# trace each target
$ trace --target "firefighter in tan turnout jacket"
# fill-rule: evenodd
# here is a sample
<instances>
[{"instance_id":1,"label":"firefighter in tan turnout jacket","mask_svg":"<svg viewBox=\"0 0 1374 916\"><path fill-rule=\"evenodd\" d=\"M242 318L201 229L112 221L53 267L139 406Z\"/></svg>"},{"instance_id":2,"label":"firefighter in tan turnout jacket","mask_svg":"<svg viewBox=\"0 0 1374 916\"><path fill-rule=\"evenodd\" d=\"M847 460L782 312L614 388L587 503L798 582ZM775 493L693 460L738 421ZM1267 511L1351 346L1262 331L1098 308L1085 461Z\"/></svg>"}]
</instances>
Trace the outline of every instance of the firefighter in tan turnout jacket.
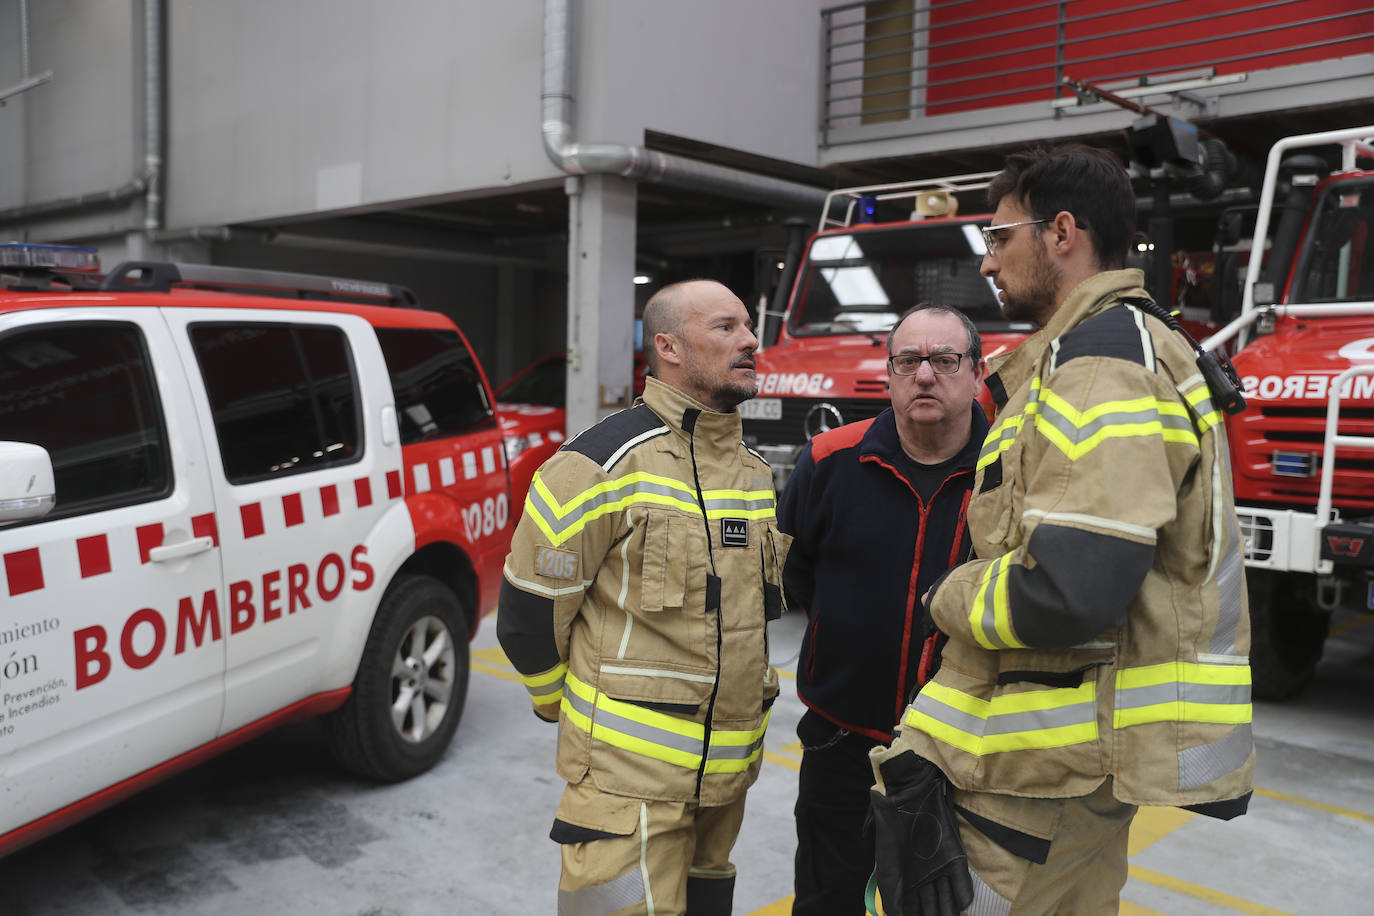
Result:
<instances>
[{"instance_id":1,"label":"firefighter in tan turnout jacket","mask_svg":"<svg viewBox=\"0 0 1374 916\"><path fill-rule=\"evenodd\" d=\"M978 461L968 521L978 559L954 568L926 596L932 623L949 636L941 668L907 708L893 749L875 751L874 815L879 822L878 883L886 913L1115 914L1127 875L1127 832L1138 805L1182 806L1225 819L1245 812L1254 767L1242 545L1234 512L1222 412L1186 339L1154 316L1139 270L1120 270L1135 213L1128 177L1116 160L1094 149L1072 147L1014 155L989 189L996 210L982 270L996 282L1007 318L1032 321L1042 329L995 366L987 382L999 409ZM945 846L937 860L914 864L898 839L898 808L931 784L930 809L956 823L965 850Z\"/></svg>"},{"instance_id":2,"label":"firefighter in tan turnout jacket","mask_svg":"<svg viewBox=\"0 0 1374 916\"><path fill-rule=\"evenodd\" d=\"M766 622L782 612L780 581L787 540L776 531L774 493L769 465L743 446L737 404L756 393L753 352L757 342L743 304L720 283L693 280L658 291L645 308L644 334L652 370L641 402L602 421L565 444L535 475L506 565L498 618L499 641L526 684L538 716L559 723L557 771L568 783L550 836L562 846L559 914L729 914L735 873L728 857L743 817L745 792L757 777L770 707L780 688L767 654Z\"/></svg>"}]
</instances>

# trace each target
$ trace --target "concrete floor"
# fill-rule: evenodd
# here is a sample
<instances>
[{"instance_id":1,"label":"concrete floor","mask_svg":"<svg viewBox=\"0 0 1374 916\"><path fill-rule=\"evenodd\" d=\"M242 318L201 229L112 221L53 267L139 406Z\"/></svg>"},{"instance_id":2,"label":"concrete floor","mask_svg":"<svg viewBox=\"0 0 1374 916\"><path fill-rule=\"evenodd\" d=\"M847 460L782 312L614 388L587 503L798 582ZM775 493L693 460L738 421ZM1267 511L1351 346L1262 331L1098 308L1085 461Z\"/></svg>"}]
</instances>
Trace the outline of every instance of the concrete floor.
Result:
<instances>
[{"instance_id":1,"label":"concrete floor","mask_svg":"<svg viewBox=\"0 0 1374 916\"><path fill-rule=\"evenodd\" d=\"M562 787L552 771L554 730L532 716L523 690L495 644L493 621L486 621L474 646L474 669L464 719L450 752L433 772L400 786L374 786L343 776L325 755L314 723L287 726L0 862L0 916L228 916L283 913L293 916L418 916L552 914L559 858L547 834ZM1132 873L1123 896L1124 914L1346 914L1374 912L1374 623L1366 617L1340 617L1316 684L1294 703L1257 706L1258 788L1249 816L1224 824L1173 809L1146 809L1133 828ZM762 776L750 794L748 814L733 857L739 869L735 913L744 916L789 914L794 840L791 812L799 751L793 729L801 709L788 679L774 713ZM794 669L802 619L785 619L773 624L774 661L787 675Z\"/></svg>"}]
</instances>

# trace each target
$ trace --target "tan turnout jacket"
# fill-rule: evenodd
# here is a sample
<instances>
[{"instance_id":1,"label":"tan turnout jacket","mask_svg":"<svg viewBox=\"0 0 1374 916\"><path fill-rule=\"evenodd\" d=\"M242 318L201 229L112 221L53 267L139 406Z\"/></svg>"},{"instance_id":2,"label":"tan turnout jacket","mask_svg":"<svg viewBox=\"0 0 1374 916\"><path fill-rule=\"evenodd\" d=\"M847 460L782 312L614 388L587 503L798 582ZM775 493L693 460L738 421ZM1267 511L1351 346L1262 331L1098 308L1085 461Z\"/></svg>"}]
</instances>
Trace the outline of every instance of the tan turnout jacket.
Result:
<instances>
[{"instance_id":1,"label":"tan turnout jacket","mask_svg":"<svg viewBox=\"0 0 1374 916\"><path fill-rule=\"evenodd\" d=\"M1242 545L1234 510L1224 425L1184 339L1121 298L1146 297L1139 270L1101 273L1077 287L1047 326L998 364L988 384L1001 405L981 454L968 518L978 559L957 568L935 587L931 616L950 639L938 674L906 709L898 743L937 763L959 788L1022 796L1067 797L1088 795L1111 775L1118 800L1139 805L1185 805L1242 799L1250 790L1254 762Z\"/></svg>"},{"instance_id":2,"label":"tan turnout jacket","mask_svg":"<svg viewBox=\"0 0 1374 916\"><path fill-rule=\"evenodd\" d=\"M721 804L737 799L757 777L768 711L780 688L768 657L766 620L781 612L781 571L787 539L776 531L774 494L769 466L742 444L740 414L715 412L650 377L641 403L606 419L564 445L535 475L506 565L498 618L499 641L526 684L539 714L560 720L557 772L573 785L588 777L600 791L637 798Z\"/></svg>"}]
</instances>

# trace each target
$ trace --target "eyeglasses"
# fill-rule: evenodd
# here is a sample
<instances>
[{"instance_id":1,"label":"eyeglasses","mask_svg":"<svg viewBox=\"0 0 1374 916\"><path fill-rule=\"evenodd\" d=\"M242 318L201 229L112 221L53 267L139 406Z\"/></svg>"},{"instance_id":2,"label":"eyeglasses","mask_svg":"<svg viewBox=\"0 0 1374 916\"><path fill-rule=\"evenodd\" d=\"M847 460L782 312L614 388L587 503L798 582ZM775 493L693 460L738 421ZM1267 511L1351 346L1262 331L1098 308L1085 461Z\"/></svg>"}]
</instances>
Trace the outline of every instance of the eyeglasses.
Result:
<instances>
[{"instance_id":1,"label":"eyeglasses","mask_svg":"<svg viewBox=\"0 0 1374 916\"><path fill-rule=\"evenodd\" d=\"M946 375L958 372L961 364L961 359L970 354L942 352L926 356L911 354L901 354L889 357L887 363L891 373L900 376L914 376L924 361L929 363L934 374Z\"/></svg>"},{"instance_id":2,"label":"eyeglasses","mask_svg":"<svg viewBox=\"0 0 1374 916\"><path fill-rule=\"evenodd\" d=\"M995 257L1000 246L1005 239L1005 233L1012 229L1022 226L1051 222L1053 218L1045 218L1015 222L1006 224L981 227L981 232L988 255Z\"/></svg>"}]
</instances>

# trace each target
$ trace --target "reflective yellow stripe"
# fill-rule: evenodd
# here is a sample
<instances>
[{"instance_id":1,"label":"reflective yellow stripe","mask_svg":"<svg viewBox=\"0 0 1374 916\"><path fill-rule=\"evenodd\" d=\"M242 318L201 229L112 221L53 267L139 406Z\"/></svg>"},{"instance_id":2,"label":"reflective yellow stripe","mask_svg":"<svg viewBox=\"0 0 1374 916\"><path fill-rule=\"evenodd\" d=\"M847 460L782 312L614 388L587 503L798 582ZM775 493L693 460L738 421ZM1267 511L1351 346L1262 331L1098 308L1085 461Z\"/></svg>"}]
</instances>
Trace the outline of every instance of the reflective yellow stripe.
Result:
<instances>
[{"instance_id":1,"label":"reflective yellow stripe","mask_svg":"<svg viewBox=\"0 0 1374 916\"><path fill-rule=\"evenodd\" d=\"M553 668L543 673L529 676L521 674L521 679L530 695L538 705L543 705L552 702L562 695L567 667L566 663L560 663Z\"/></svg>"},{"instance_id":2,"label":"reflective yellow stripe","mask_svg":"<svg viewBox=\"0 0 1374 916\"><path fill-rule=\"evenodd\" d=\"M1242 724L1252 721L1251 690L1251 669L1245 664L1208 664L1176 661L1154 665L1120 670L1115 675L1116 692L1113 725L1118 728L1157 722L1192 722L1212 724Z\"/></svg>"},{"instance_id":3,"label":"reflective yellow stripe","mask_svg":"<svg viewBox=\"0 0 1374 916\"><path fill-rule=\"evenodd\" d=\"M986 701L934 681L926 685L906 712L902 724L918 729L945 743L975 756L1018 750L1055 748L1097 741L1095 682L1090 681L1073 688L1053 688L998 695Z\"/></svg>"},{"instance_id":4,"label":"reflective yellow stripe","mask_svg":"<svg viewBox=\"0 0 1374 916\"><path fill-rule=\"evenodd\" d=\"M665 476L643 472L637 472L597 484L574 496L565 504L558 501L545 484L541 473L536 472L525 501L525 510L552 546L558 546L579 533L589 522L632 505L656 505L670 507L691 515L702 515L695 491L680 481ZM772 490L712 490L703 493L707 517L770 518L775 516L774 496Z\"/></svg>"},{"instance_id":5,"label":"reflective yellow stripe","mask_svg":"<svg viewBox=\"0 0 1374 916\"><path fill-rule=\"evenodd\" d=\"M1205 432L1213 426L1222 421L1223 417L1221 411L1215 408L1215 404L1211 399L1210 387L1204 384L1185 395L1185 399L1193 409L1201 432Z\"/></svg>"},{"instance_id":6,"label":"reflective yellow stripe","mask_svg":"<svg viewBox=\"0 0 1374 916\"><path fill-rule=\"evenodd\" d=\"M980 469L992 463L1013 444L1027 418L1032 418L1037 414L1041 383L1039 378L1034 378L1031 382L1026 404L1021 413L1013 416L1006 417L995 429L990 431L984 442L976 468Z\"/></svg>"},{"instance_id":7,"label":"reflective yellow stripe","mask_svg":"<svg viewBox=\"0 0 1374 916\"><path fill-rule=\"evenodd\" d=\"M705 725L608 697L569 673L566 677L562 709L569 723L597 740L635 754L688 769L701 767ZM705 769L706 773L745 772L760 756L771 711L754 730L712 730L711 746Z\"/></svg>"},{"instance_id":8,"label":"reflective yellow stripe","mask_svg":"<svg viewBox=\"0 0 1374 916\"><path fill-rule=\"evenodd\" d=\"M985 570L969 616L971 630L975 641L984 648L993 650L1028 647L1015 637L1011 624L1008 594L1011 554L1007 554L989 564Z\"/></svg>"},{"instance_id":9,"label":"reflective yellow stripe","mask_svg":"<svg viewBox=\"0 0 1374 916\"><path fill-rule=\"evenodd\" d=\"M1042 391L1043 406L1036 418L1036 429L1071 460L1078 460L1109 439L1158 436L1167 442L1198 444L1190 416L1184 405L1148 396L1129 400L1106 402L1081 412L1049 389Z\"/></svg>"}]
</instances>

